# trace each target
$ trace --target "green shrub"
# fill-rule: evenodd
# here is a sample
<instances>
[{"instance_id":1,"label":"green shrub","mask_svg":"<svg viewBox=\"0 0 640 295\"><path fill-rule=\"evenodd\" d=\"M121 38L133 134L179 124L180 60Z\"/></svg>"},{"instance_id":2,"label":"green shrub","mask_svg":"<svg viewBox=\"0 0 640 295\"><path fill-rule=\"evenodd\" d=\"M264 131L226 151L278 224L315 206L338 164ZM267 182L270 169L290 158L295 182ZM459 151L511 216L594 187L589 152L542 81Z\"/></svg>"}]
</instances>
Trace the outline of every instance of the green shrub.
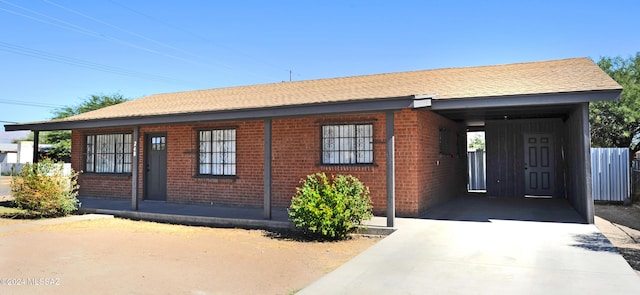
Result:
<instances>
[{"instance_id":1,"label":"green shrub","mask_svg":"<svg viewBox=\"0 0 640 295\"><path fill-rule=\"evenodd\" d=\"M302 229L305 233L309 233L330 239L343 239L363 221L372 218L372 208L368 190L357 178L350 175L339 175L329 178L323 173L317 173L308 176L300 181L301 185L292 199L288 212L290 219L298 229Z\"/></svg>"},{"instance_id":2,"label":"green shrub","mask_svg":"<svg viewBox=\"0 0 640 295\"><path fill-rule=\"evenodd\" d=\"M48 159L37 163L24 165L20 173L12 178L11 187L11 191L18 208L29 210L42 217L51 217L64 216L76 210L79 202L77 198L77 173L71 171L69 176L63 175L63 168L62 164L58 164Z\"/></svg>"}]
</instances>

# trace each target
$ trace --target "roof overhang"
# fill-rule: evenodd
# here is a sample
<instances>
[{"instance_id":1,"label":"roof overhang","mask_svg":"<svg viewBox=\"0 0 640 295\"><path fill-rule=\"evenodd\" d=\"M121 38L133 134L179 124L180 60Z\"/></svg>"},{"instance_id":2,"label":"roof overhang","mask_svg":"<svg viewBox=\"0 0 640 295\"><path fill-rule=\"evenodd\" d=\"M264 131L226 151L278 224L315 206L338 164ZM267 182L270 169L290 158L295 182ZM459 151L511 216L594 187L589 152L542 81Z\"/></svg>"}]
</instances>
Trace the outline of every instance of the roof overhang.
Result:
<instances>
[{"instance_id":1,"label":"roof overhang","mask_svg":"<svg viewBox=\"0 0 640 295\"><path fill-rule=\"evenodd\" d=\"M565 118L580 104L598 101L610 101L619 99L622 90L615 90L563 93L509 96L454 99L433 99L431 109L441 115L453 120L466 122L468 126L483 126L486 120L518 119L537 118Z\"/></svg>"},{"instance_id":2,"label":"roof overhang","mask_svg":"<svg viewBox=\"0 0 640 295\"><path fill-rule=\"evenodd\" d=\"M316 115L375 112L395 110L400 110L406 108L414 108L416 103L420 106L424 105L424 97L416 98L416 94L402 97L383 98L312 104L249 109L177 114L157 115L148 116L70 121L51 121L4 125L6 131L17 131L21 130L44 131L102 128L148 125L171 124L241 120L252 120L268 118L294 117Z\"/></svg>"},{"instance_id":3,"label":"roof overhang","mask_svg":"<svg viewBox=\"0 0 640 295\"><path fill-rule=\"evenodd\" d=\"M520 95L467 98L461 98L433 99L431 107L432 110L451 110L492 108L517 107L548 106L553 105L561 105L600 101L611 101L619 99L622 89L618 90L611 90L580 92Z\"/></svg>"},{"instance_id":4,"label":"roof overhang","mask_svg":"<svg viewBox=\"0 0 640 295\"><path fill-rule=\"evenodd\" d=\"M433 94L422 94L385 98L364 99L347 101L247 109L175 114L157 115L86 120L58 121L48 121L5 125L5 131L17 131L21 130L44 131L100 128L187 123L241 120L255 120L267 118L297 117L302 116L389 111L393 110L427 108L444 115L460 113L474 113L479 114L486 110L497 109L508 110L528 108L534 110L543 107L563 106L596 101L607 101L619 99L622 89L597 91L543 94L461 98L447 98L441 99Z\"/></svg>"}]
</instances>

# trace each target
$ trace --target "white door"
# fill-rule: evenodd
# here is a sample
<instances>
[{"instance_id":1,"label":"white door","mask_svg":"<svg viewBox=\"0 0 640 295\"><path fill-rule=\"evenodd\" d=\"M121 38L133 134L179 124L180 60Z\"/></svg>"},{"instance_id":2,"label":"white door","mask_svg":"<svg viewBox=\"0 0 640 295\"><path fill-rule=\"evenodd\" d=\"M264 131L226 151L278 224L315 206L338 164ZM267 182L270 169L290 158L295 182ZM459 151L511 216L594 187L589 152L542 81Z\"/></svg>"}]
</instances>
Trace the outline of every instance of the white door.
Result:
<instances>
[{"instance_id":1,"label":"white door","mask_svg":"<svg viewBox=\"0 0 640 295\"><path fill-rule=\"evenodd\" d=\"M555 169L555 162L553 140L551 134L525 134L524 138L525 142L525 167L525 194L532 196L553 196L554 189Z\"/></svg>"}]
</instances>

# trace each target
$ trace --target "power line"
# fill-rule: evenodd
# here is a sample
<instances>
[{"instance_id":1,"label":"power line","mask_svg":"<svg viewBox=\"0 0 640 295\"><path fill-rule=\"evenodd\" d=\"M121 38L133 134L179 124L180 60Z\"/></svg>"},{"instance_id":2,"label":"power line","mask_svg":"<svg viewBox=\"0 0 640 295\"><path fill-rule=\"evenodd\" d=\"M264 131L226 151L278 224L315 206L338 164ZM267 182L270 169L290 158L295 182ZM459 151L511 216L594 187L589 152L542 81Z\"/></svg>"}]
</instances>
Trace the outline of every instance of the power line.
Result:
<instances>
[{"instance_id":1,"label":"power line","mask_svg":"<svg viewBox=\"0 0 640 295\"><path fill-rule=\"evenodd\" d=\"M208 42L216 44L217 46L227 50L228 51L245 56L253 60L285 72L289 73L290 69L287 69L273 63L255 57L244 52L240 50L223 45L216 42L203 35L187 30L181 27L149 15L134 9L112 0L107 0L110 2L125 9L156 22L177 30L199 38Z\"/></svg>"},{"instance_id":2,"label":"power line","mask_svg":"<svg viewBox=\"0 0 640 295\"><path fill-rule=\"evenodd\" d=\"M93 21L107 26L128 34L142 39L156 44L161 46L187 54L197 58L203 59L204 58L193 53L187 51L156 40L145 36L141 34L125 29L102 20L96 18L68 7L62 5L49 0L42 0L46 3L55 6L64 10L80 16Z\"/></svg>"},{"instance_id":3,"label":"power line","mask_svg":"<svg viewBox=\"0 0 640 295\"><path fill-rule=\"evenodd\" d=\"M0 104L20 105L24 106L28 106L46 108L54 109L57 108L61 108L64 106L42 103L30 102L24 101L12 100L8 100L0 99Z\"/></svg>"},{"instance_id":4,"label":"power line","mask_svg":"<svg viewBox=\"0 0 640 295\"><path fill-rule=\"evenodd\" d=\"M0 10L16 15L30 19L47 24L55 26L87 35L127 46L166 57L201 66L202 64L191 60L164 53L125 41L121 39L97 32L85 28L65 21L27 8L22 6L5 1L2 2L9 5L29 12L42 17L55 21L55 22L48 21L43 19L31 16L7 9L1 7Z\"/></svg>"},{"instance_id":5,"label":"power line","mask_svg":"<svg viewBox=\"0 0 640 295\"><path fill-rule=\"evenodd\" d=\"M153 53L162 56L182 61L193 65L210 67L220 71L221 69L227 72L234 70L234 67L218 62L213 62L206 60L200 56L173 46L167 44L147 37L132 31L124 29L75 10L51 1L43 0L47 3L72 13L118 30L156 44L178 51L205 61L205 63L203 63L180 57L171 54L165 53L126 41L79 26L57 18L35 11L19 5L8 2L5 0L0 1L17 8L27 11L31 13L54 21L54 22L24 14L14 11L2 8L0 10L39 22L58 27L68 30L98 38L127 46L133 48ZM245 73L255 77L261 76L248 71L244 70Z\"/></svg>"},{"instance_id":6,"label":"power line","mask_svg":"<svg viewBox=\"0 0 640 295\"><path fill-rule=\"evenodd\" d=\"M160 82L166 82L184 84L188 82L179 80L162 76L129 70L121 68L95 63L78 59L38 50L12 44L3 42L0 41L0 51L10 52L13 53L37 58L75 66L119 75Z\"/></svg>"},{"instance_id":7,"label":"power line","mask_svg":"<svg viewBox=\"0 0 640 295\"><path fill-rule=\"evenodd\" d=\"M142 46L111 36L85 28L63 20L4 0L0 0L0 2L33 14L29 15L8 9L0 7L2 11L39 22L105 40L148 52L200 66L204 66L205 64L173 55L162 52ZM175 50L200 59L204 58L192 53L170 45L147 37L141 34L122 28L62 5L49 0L43 0L47 3L72 13L126 33L161 46ZM216 43L204 36L184 29L148 15L113 1L109 1L128 10L165 25L205 40L211 43ZM114 72L115 67L99 69L95 67L105 66L99 64L82 61L83 65L78 65L79 60L71 61L59 61L64 56L56 56L53 61L76 65L109 72ZM282 70L287 71L271 63L261 60L235 49L218 44L218 46L222 47L232 52L243 55L252 59ZM7 49L6 46L11 44L5 43L4 51L8 51L19 54L45 59L52 60L51 56L45 57L41 55L46 52L34 53L25 53L17 52L11 49ZM234 67L216 62L214 63L219 67L223 67L228 70L234 70ZM151 79L173 80L173 82L177 82L178 80L157 76ZM256 77L261 76L245 70L241 71ZM123 73L124 69L118 69L122 74L131 76L132 71L126 74ZM149 75L135 71L135 75Z\"/></svg>"}]
</instances>

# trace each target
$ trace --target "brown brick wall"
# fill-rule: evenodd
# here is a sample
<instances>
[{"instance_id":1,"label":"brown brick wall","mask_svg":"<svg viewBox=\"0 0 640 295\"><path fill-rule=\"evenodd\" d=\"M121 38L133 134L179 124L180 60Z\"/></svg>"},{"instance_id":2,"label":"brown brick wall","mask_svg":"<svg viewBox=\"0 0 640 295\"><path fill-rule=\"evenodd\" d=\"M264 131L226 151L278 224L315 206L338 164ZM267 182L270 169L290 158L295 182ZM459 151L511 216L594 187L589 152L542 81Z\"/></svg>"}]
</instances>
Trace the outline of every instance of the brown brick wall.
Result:
<instances>
[{"instance_id":1,"label":"brown brick wall","mask_svg":"<svg viewBox=\"0 0 640 295\"><path fill-rule=\"evenodd\" d=\"M273 145L273 206L285 207L289 205L291 197L295 194L295 189L301 179L307 175L318 172L324 172L328 174L350 174L359 178L370 190L376 212L384 212L386 200L385 138L385 114L365 114L364 115L313 117L274 120L272 137ZM321 165L321 126L335 124L351 124L372 123L374 136L374 165Z\"/></svg>"},{"instance_id":2,"label":"brown brick wall","mask_svg":"<svg viewBox=\"0 0 640 295\"><path fill-rule=\"evenodd\" d=\"M73 170L81 172L77 182L80 186L79 195L84 196L123 199L130 199L132 187L130 175L103 175L91 173L85 173L84 170L85 135L99 133L95 131L85 130L79 131L75 129L72 133L72 153L71 162ZM98 132L100 133L132 133L132 129L102 129Z\"/></svg>"},{"instance_id":3,"label":"brown brick wall","mask_svg":"<svg viewBox=\"0 0 640 295\"><path fill-rule=\"evenodd\" d=\"M466 177L466 154L458 155L458 133L465 134L464 125L454 122L428 110L410 110L406 109L394 115L396 140L395 146L396 192L396 215L401 216L416 216L434 206L453 197L460 195L465 189ZM451 154L440 154L439 131L442 126L450 131L450 140ZM466 137L462 137L460 144L466 145Z\"/></svg>"},{"instance_id":4,"label":"brown brick wall","mask_svg":"<svg viewBox=\"0 0 640 295\"><path fill-rule=\"evenodd\" d=\"M140 156L143 160L145 147L144 136L149 133L166 132L167 138L167 201L178 202L187 202L224 205L262 206L263 198L263 180L264 138L263 134L264 126L262 121L246 121L244 122L230 122L210 124L163 126L142 127L140 131L141 135ZM197 176L197 153L198 149L197 136L198 131L204 129L217 129L220 128L232 128L236 130L236 178L202 177ZM139 196L142 200L144 194L144 174L140 173L139 186ZM143 167L141 162L140 172Z\"/></svg>"},{"instance_id":5,"label":"brown brick wall","mask_svg":"<svg viewBox=\"0 0 640 295\"><path fill-rule=\"evenodd\" d=\"M167 132L167 201L211 204L253 206L259 207L263 205L264 157L264 122L260 121L251 121L197 124L147 126L141 127L139 145L140 156L139 169L140 173L138 195L141 200L144 195L144 136L150 133ZM272 125L273 174L272 201L274 207L287 207L301 178L316 172L325 172L329 174L352 174L370 187L375 213L384 215L386 208L386 170L385 113L353 115L274 119ZM416 216L427 207L452 196L456 182L453 176L459 169L459 157L438 154L438 130L440 125L457 130L458 125L434 113L424 110L419 111L406 109L395 114L396 154L396 211L398 216ZM374 165L321 165L321 126L327 124L353 124L358 123L373 123L374 141ZM236 128L236 178L209 178L197 176L197 131L201 129L226 128ZM132 177L84 174L80 176L81 195L130 199ZM98 131L73 131L73 166L77 171L84 163L81 152L84 144L84 134ZM99 132L131 132L131 129L106 129ZM455 131L451 139L456 140Z\"/></svg>"},{"instance_id":6,"label":"brown brick wall","mask_svg":"<svg viewBox=\"0 0 640 295\"><path fill-rule=\"evenodd\" d=\"M418 193L420 198L419 209L420 213L451 198L462 195L466 190L466 130L464 124L451 121L433 112L423 110L417 112L418 143L420 152L417 156L418 161L417 172L419 187ZM444 127L449 131L450 154L440 154L439 141L439 130Z\"/></svg>"},{"instance_id":7,"label":"brown brick wall","mask_svg":"<svg viewBox=\"0 0 640 295\"><path fill-rule=\"evenodd\" d=\"M418 171L416 156L417 158L421 153L417 142L419 130L417 124L417 111L413 110L404 110L395 114L394 119L395 144L396 196L395 204L396 206L396 215L401 216L416 216L418 213L418 196L419 184L417 175Z\"/></svg>"}]
</instances>

